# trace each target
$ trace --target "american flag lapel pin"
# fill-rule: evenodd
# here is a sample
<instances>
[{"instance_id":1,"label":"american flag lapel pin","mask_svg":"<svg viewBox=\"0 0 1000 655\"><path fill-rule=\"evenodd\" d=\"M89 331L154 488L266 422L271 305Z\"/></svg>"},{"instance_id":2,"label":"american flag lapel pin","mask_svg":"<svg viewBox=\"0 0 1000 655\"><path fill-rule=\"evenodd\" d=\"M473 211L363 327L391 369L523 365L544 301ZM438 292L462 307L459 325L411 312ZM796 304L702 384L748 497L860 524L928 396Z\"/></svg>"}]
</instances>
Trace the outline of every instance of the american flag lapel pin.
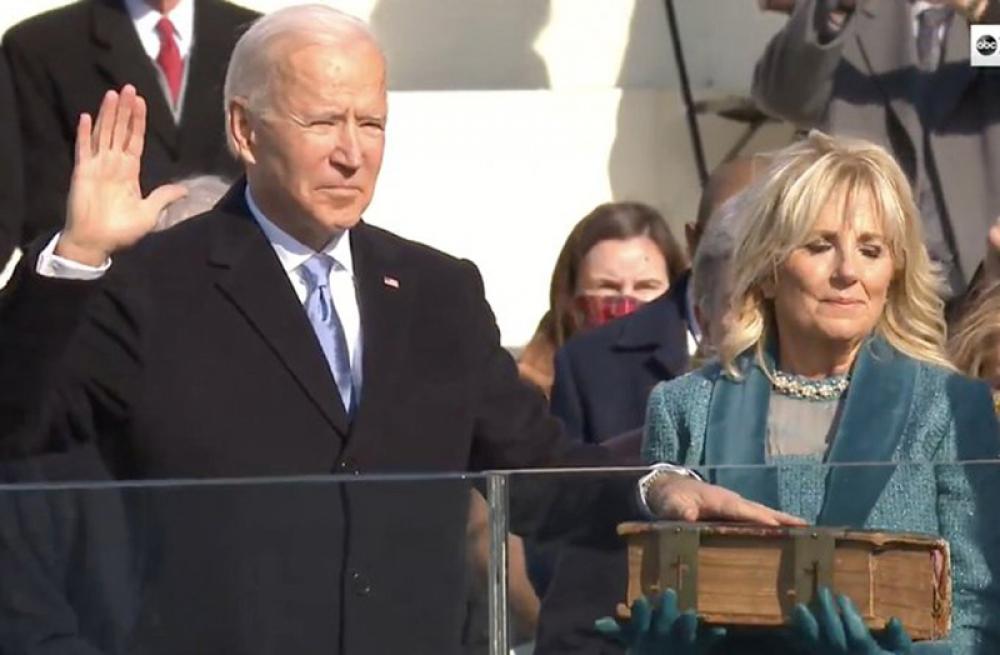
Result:
<instances>
[{"instance_id":1,"label":"american flag lapel pin","mask_svg":"<svg viewBox=\"0 0 1000 655\"><path fill-rule=\"evenodd\" d=\"M399 281L395 278L390 276L383 276L383 282L385 286L390 287L395 289L399 289L400 285Z\"/></svg>"}]
</instances>

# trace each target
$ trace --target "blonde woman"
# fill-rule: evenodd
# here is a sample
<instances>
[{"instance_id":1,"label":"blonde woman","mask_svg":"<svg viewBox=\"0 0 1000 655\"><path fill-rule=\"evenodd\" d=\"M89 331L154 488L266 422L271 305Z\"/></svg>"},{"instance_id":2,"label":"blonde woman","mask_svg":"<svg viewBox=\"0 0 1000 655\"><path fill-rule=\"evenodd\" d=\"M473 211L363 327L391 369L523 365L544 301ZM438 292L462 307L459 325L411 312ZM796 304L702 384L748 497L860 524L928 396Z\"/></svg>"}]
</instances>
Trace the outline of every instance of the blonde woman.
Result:
<instances>
[{"instance_id":1,"label":"blonde woman","mask_svg":"<svg viewBox=\"0 0 1000 655\"><path fill-rule=\"evenodd\" d=\"M994 283L976 296L973 302L969 303L970 308L957 322L948 343L948 348L952 363L961 371L967 375L987 382L993 390L995 412L1000 413L1000 283Z\"/></svg>"},{"instance_id":2,"label":"blonde woman","mask_svg":"<svg viewBox=\"0 0 1000 655\"><path fill-rule=\"evenodd\" d=\"M1000 492L1000 475L982 476L953 462L998 456L997 426L987 386L957 374L945 355L944 309L906 177L885 150L868 143L815 133L775 154L769 170L750 186L732 265L732 295L717 360L683 377L657 386L650 398L642 453L647 462L671 462L707 469L711 482L815 524L940 534L950 540L953 557L953 616L950 653L1000 653L1000 597L992 573L1000 562L995 520L975 504ZM911 652L906 636L895 622L886 643L865 630L852 607L822 590L819 608L797 607L792 631L806 651L782 643L788 632L772 631L768 649L733 644L723 652L808 652L865 654ZM697 513L683 503L708 483L664 471L665 480L647 501L657 513L697 521ZM825 466L860 462L887 463L883 466ZM722 465L763 465L757 468L711 468Z\"/></svg>"}]
</instances>

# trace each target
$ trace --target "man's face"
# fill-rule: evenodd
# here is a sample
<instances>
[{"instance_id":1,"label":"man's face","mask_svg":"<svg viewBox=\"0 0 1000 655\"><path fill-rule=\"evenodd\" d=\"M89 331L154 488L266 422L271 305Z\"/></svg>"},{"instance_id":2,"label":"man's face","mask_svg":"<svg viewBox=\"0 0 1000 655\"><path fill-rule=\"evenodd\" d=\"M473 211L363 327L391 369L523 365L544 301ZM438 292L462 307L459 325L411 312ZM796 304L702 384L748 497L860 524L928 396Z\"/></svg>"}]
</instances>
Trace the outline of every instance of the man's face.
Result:
<instances>
[{"instance_id":1,"label":"man's face","mask_svg":"<svg viewBox=\"0 0 1000 655\"><path fill-rule=\"evenodd\" d=\"M313 45L287 46L276 55L268 108L248 118L250 136L243 156L254 198L266 215L298 240L319 250L337 232L354 227L371 200L383 157L387 107L383 58L373 44L360 38L348 46Z\"/></svg>"},{"instance_id":2,"label":"man's face","mask_svg":"<svg viewBox=\"0 0 1000 655\"><path fill-rule=\"evenodd\" d=\"M146 4L155 10L162 14L166 14L173 10L180 2L180 0L146 0Z\"/></svg>"}]
</instances>

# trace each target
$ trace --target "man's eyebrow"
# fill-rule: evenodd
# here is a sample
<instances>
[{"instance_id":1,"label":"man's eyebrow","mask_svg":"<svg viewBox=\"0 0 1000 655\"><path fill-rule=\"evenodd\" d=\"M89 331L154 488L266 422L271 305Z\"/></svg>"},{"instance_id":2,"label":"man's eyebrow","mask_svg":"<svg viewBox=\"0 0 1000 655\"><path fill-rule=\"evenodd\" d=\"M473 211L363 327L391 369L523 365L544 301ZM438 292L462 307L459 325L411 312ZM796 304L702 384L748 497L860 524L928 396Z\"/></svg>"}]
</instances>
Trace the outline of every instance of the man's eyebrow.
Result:
<instances>
[{"instance_id":1,"label":"man's eyebrow","mask_svg":"<svg viewBox=\"0 0 1000 655\"><path fill-rule=\"evenodd\" d=\"M307 114L303 117L307 120L340 119L346 117L347 113L346 111L338 110L322 110Z\"/></svg>"}]
</instances>

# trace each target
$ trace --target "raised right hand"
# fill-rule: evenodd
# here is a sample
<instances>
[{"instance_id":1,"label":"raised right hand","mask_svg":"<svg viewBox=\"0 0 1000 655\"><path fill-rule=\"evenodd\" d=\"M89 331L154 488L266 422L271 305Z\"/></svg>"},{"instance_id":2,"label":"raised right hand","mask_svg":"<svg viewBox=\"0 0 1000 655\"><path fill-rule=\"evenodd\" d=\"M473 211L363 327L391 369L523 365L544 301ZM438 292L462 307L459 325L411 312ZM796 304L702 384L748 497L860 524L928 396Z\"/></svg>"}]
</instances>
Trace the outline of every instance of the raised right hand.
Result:
<instances>
[{"instance_id":1,"label":"raised right hand","mask_svg":"<svg viewBox=\"0 0 1000 655\"><path fill-rule=\"evenodd\" d=\"M651 512L659 518L692 522L713 520L746 522L771 526L803 526L807 523L799 518L746 499L733 491L692 478L676 475L665 475L654 480L647 495L647 501Z\"/></svg>"},{"instance_id":2,"label":"raised right hand","mask_svg":"<svg viewBox=\"0 0 1000 655\"><path fill-rule=\"evenodd\" d=\"M115 252L132 245L152 230L160 212L167 204L184 196L186 192L180 185L165 185L156 189L146 198L142 197L139 183L140 161L143 149L146 123L146 105L133 86L125 84L120 93L109 91L104 97L94 126L88 113L81 116L78 124L74 166L68 196L66 221L54 254L88 265L98 266Z\"/></svg>"}]
</instances>

